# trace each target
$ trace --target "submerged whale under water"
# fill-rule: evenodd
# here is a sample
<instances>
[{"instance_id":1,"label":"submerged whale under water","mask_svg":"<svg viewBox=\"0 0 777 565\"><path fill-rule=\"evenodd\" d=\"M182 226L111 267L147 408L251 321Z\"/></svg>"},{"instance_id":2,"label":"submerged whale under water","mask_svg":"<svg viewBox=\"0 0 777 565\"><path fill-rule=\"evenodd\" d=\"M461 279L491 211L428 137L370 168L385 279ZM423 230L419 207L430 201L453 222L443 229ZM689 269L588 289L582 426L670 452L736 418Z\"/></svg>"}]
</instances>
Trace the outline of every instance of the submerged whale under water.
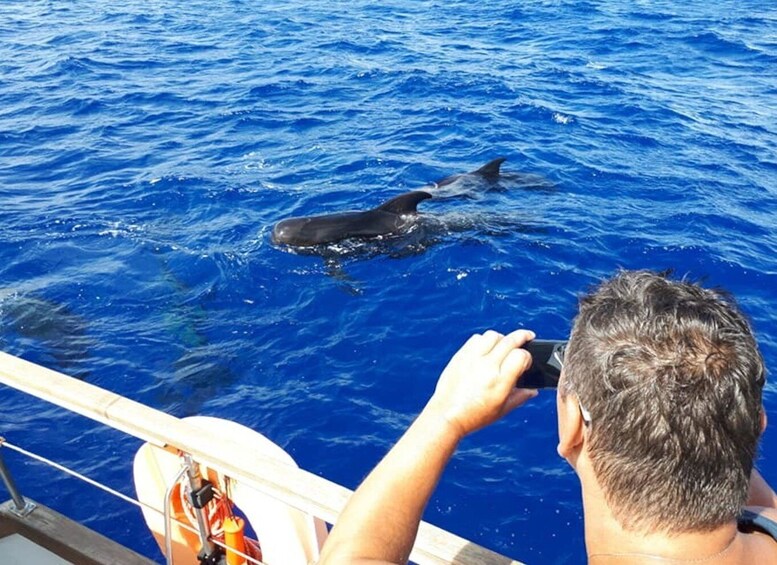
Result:
<instances>
[{"instance_id":1,"label":"submerged whale under water","mask_svg":"<svg viewBox=\"0 0 777 565\"><path fill-rule=\"evenodd\" d=\"M85 378L89 375L86 367L90 359L90 350L92 343L88 335L87 323L84 318L70 309L67 305L43 298L32 293L0 288L0 321L3 325L3 330L0 334L0 343L13 344L15 348L20 348L19 354L24 355L34 351L34 355L42 357L41 362L47 365L52 364L58 369L78 378Z\"/></svg>"}]
</instances>

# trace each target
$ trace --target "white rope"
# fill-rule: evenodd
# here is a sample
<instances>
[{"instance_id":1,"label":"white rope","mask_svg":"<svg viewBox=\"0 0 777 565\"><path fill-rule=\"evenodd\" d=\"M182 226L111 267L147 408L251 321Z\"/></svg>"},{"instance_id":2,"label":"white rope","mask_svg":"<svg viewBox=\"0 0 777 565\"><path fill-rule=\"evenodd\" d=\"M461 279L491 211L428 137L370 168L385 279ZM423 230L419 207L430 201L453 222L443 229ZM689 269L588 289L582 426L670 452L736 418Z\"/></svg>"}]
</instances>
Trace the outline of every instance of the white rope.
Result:
<instances>
[{"instance_id":1,"label":"white rope","mask_svg":"<svg viewBox=\"0 0 777 565\"><path fill-rule=\"evenodd\" d=\"M6 447L39 462L50 466L65 473L83 481L120 499L139 507L143 507L164 516L164 512L148 504L144 503L96 481L63 465L24 449L9 442L4 438L0 436L0 448ZM250 562L259 565L265 565L264 563L234 548L231 548L222 542L211 537L211 542L224 549L236 554ZM198 534L198 530L189 524L184 523L174 518L171 519L181 527L193 533Z\"/></svg>"},{"instance_id":2,"label":"white rope","mask_svg":"<svg viewBox=\"0 0 777 565\"><path fill-rule=\"evenodd\" d=\"M3 440L0 445L8 448L24 455L39 462L46 464L96 487L123 500L139 507L141 506L161 514L163 513L154 507L134 499L122 493L100 483L49 459L26 450L7 441Z\"/></svg>"}]
</instances>

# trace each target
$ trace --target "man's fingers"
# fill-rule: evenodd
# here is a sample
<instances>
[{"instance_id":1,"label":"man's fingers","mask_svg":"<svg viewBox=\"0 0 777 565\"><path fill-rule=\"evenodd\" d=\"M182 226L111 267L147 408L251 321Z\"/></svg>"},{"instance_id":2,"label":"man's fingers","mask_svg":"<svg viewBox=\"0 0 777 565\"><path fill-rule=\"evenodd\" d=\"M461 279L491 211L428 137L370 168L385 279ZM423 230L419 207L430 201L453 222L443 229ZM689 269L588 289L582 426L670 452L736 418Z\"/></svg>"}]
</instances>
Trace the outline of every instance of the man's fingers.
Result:
<instances>
[{"instance_id":1,"label":"man's fingers","mask_svg":"<svg viewBox=\"0 0 777 565\"><path fill-rule=\"evenodd\" d=\"M465 348L481 355L494 354L499 361L505 358L510 351L535 338L534 333L529 330L517 330L506 336L493 330L488 330L482 334L476 334L470 337L462 349Z\"/></svg>"},{"instance_id":2,"label":"man's fingers","mask_svg":"<svg viewBox=\"0 0 777 565\"><path fill-rule=\"evenodd\" d=\"M519 389L517 388L512 390L505 403L503 413L502 415L505 415L516 408L532 398L536 397L539 394L537 390L533 389Z\"/></svg>"},{"instance_id":3,"label":"man's fingers","mask_svg":"<svg viewBox=\"0 0 777 565\"><path fill-rule=\"evenodd\" d=\"M477 334L472 334L459 350L460 351L478 348L483 335L475 333Z\"/></svg>"},{"instance_id":4,"label":"man's fingers","mask_svg":"<svg viewBox=\"0 0 777 565\"><path fill-rule=\"evenodd\" d=\"M520 347L528 341L534 340L535 334L529 330L517 330L503 337L493 348L491 354L495 356L498 362L500 362L507 357L510 352Z\"/></svg>"},{"instance_id":5,"label":"man's fingers","mask_svg":"<svg viewBox=\"0 0 777 565\"><path fill-rule=\"evenodd\" d=\"M514 348L508 354L501 365L501 373L504 375L510 375L514 380L511 386L515 386L517 381L519 382L518 376L523 374L531 366L532 358L529 352L524 349Z\"/></svg>"},{"instance_id":6,"label":"man's fingers","mask_svg":"<svg viewBox=\"0 0 777 565\"><path fill-rule=\"evenodd\" d=\"M466 346L469 349L474 353L481 355L486 355L490 353L503 336L499 333L493 330L489 330L481 334L475 334L467 341Z\"/></svg>"}]
</instances>

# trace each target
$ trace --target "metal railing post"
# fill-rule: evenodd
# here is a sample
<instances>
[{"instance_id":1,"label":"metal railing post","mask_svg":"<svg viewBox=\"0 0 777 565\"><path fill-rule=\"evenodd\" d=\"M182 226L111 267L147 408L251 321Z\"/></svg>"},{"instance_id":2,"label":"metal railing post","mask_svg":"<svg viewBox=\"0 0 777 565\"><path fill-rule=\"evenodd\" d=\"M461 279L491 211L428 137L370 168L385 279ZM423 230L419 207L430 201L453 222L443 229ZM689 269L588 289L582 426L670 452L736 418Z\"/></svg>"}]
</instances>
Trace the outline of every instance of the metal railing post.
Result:
<instances>
[{"instance_id":1,"label":"metal railing post","mask_svg":"<svg viewBox=\"0 0 777 565\"><path fill-rule=\"evenodd\" d=\"M183 465L171 484L166 490L164 498L164 504L165 548L166 565L173 565L173 555L171 531L171 515L170 500L175 486L187 472L188 468L188 465Z\"/></svg>"},{"instance_id":2,"label":"metal railing post","mask_svg":"<svg viewBox=\"0 0 777 565\"><path fill-rule=\"evenodd\" d=\"M215 558L221 550L210 540L211 531L205 508L195 503L193 496L203 485L203 480L200 475L191 455L187 453L183 453L183 458L186 464L188 480L189 480L190 495L192 498L192 504L197 521L198 530L202 546L202 549L198 558L201 563L210 562L211 558Z\"/></svg>"},{"instance_id":3,"label":"metal railing post","mask_svg":"<svg viewBox=\"0 0 777 565\"><path fill-rule=\"evenodd\" d=\"M8 490L14 503L15 508L10 509L16 514L21 517L25 517L35 509L36 505L30 501L26 501L18 489L12 477L5 464L2 455L0 451L0 477ZM0 437L0 450L4 442L4 438Z\"/></svg>"}]
</instances>

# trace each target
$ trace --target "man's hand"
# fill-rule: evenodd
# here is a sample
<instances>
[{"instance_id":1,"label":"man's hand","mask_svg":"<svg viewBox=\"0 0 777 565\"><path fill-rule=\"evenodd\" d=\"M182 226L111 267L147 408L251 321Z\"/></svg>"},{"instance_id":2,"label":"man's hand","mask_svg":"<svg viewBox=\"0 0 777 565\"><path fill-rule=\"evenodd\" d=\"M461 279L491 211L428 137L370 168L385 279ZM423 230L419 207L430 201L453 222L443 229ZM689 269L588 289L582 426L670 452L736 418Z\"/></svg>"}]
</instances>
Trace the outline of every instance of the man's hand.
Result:
<instances>
[{"instance_id":1,"label":"man's hand","mask_svg":"<svg viewBox=\"0 0 777 565\"><path fill-rule=\"evenodd\" d=\"M489 329L485 334L474 334L456 353L441 375L434 394L423 412L437 414L449 423L454 431L460 438L494 422L537 394L536 390L515 388L519 378L531 365L531 355L520 347L535 337L533 331L519 330L505 336Z\"/></svg>"}]
</instances>

